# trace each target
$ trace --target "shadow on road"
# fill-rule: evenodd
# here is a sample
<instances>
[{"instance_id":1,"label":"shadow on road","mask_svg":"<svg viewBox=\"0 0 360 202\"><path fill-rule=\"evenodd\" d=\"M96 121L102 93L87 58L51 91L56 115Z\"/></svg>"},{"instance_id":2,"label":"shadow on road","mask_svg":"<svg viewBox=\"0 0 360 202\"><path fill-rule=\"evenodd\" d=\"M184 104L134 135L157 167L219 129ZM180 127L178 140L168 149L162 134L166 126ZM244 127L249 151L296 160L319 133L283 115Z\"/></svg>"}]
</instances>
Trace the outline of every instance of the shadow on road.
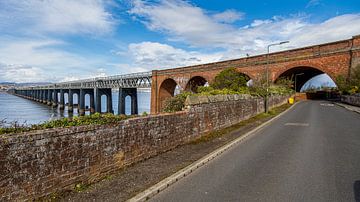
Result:
<instances>
[{"instance_id":1,"label":"shadow on road","mask_svg":"<svg viewBox=\"0 0 360 202\"><path fill-rule=\"evenodd\" d=\"M355 181L354 186L354 194L355 200L356 202L360 202L360 181Z\"/></svg>"}]
</instances>

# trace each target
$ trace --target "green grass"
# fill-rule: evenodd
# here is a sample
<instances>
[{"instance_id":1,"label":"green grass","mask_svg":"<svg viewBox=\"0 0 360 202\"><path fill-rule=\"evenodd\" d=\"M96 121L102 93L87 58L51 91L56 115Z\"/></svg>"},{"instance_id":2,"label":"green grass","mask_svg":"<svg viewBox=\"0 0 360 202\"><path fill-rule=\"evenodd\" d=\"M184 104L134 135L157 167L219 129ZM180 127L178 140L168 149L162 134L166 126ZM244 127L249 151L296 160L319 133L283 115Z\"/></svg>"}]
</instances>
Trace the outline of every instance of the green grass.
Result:
<instances>
[{"instance_id":1,"label":"green grass","mask_svg":"<svg viewBox=\"0 0 360 202\"><path fill-rule=\"evenodd\" d=\"M192 144L198 144L200 143L209 141L213 139L217 138L234 131L246 125L259 121L263 120L267 118L271 118L279 114L287 109L292 105L289 104L285 104L278 107L276 107L272 109L267 113L262 113L250 118L240 122L239 123L223 129L211 132L205 135L204 135L197 139L190 142Z\"/></svg>"},{"instance_id":2,"label":"green grass","mask_svg":"<svg viewBox=\"0 0 360 202\"><path fill-rule=\"evenodd\" d=\"M106 114L95 113L95 114L70 118L64 118L56 120L48 121L44 123L31 125L20 124L16 122L10 123L5 126L0 127L0 135L5 134L14 133L18 133L30 131L37 130L52 128L63 128L75 126L90 125L99 125L115 123L135 116L115 115L110 113ZM4 123L0 124L0 126L6 124Z\"/></svg>"}]
</instances>

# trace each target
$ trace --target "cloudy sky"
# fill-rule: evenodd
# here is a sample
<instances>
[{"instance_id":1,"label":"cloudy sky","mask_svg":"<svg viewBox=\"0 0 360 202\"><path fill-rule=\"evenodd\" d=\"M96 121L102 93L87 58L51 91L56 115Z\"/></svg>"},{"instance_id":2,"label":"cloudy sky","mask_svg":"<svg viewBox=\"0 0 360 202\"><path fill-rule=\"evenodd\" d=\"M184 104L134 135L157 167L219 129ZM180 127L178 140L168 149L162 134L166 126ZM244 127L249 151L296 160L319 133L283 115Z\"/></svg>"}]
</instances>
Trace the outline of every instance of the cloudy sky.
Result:
<instances>
[{"instance_id":1,"label":"cloudy sky","mask_svg":"<svg viewBox=\"0 0 360 202\"><path fill-rule=\"evenodd\" d=\"M287 39L291 42L272 51L281 50L349 38L360 33L360 5L358 0L299 0L293 1L277 0L270 1L208 0L185 1L181 0L75 0L0 0L0 81L21 82L65 81L90 77L121 74L204 63L242 57L248 54L253 55L265 53L267 44Z\"/></svg>"}]
</instances>

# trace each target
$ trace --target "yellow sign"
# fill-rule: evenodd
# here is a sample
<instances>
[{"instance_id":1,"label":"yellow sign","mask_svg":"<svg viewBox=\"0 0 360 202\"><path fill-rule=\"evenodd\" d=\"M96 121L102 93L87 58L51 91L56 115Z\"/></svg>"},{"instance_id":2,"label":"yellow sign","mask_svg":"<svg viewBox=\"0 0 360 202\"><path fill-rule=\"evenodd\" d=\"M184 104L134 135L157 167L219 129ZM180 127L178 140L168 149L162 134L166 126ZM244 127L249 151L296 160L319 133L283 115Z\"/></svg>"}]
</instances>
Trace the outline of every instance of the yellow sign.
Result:
<instances>
[{"instance_id":1,"label":"yellow sign","mask_svg":"<svg viewBox=\"0 0 360 202\"><path fill-rule=\"evenodd\" d=\"M294 97L293 99L292 97L288 99L289 104L293 104L294 102Z\"/></svg>"}]
</instances>

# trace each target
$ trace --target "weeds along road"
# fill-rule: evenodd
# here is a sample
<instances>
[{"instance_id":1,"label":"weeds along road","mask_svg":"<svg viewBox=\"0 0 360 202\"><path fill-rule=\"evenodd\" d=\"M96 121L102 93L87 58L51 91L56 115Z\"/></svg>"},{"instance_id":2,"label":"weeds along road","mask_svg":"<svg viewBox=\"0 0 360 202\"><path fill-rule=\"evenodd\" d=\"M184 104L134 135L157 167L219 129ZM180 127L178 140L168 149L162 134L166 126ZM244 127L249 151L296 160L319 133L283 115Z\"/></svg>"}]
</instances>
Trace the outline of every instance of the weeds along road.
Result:
<instances>
[{"instance_id":1,"label":"weeds along road","mask_svg":"<svg viewBox=\"0 0 360 202\"><path fill-rule=\"evenodd\" d=\"M253 136L244 142L239 144L211 162L175 184L154 197L150 201L328 201L360 201L360 115L325 101L308 101L299 103L281 117L259 131Z\"/></svg>"}]
</instances>

